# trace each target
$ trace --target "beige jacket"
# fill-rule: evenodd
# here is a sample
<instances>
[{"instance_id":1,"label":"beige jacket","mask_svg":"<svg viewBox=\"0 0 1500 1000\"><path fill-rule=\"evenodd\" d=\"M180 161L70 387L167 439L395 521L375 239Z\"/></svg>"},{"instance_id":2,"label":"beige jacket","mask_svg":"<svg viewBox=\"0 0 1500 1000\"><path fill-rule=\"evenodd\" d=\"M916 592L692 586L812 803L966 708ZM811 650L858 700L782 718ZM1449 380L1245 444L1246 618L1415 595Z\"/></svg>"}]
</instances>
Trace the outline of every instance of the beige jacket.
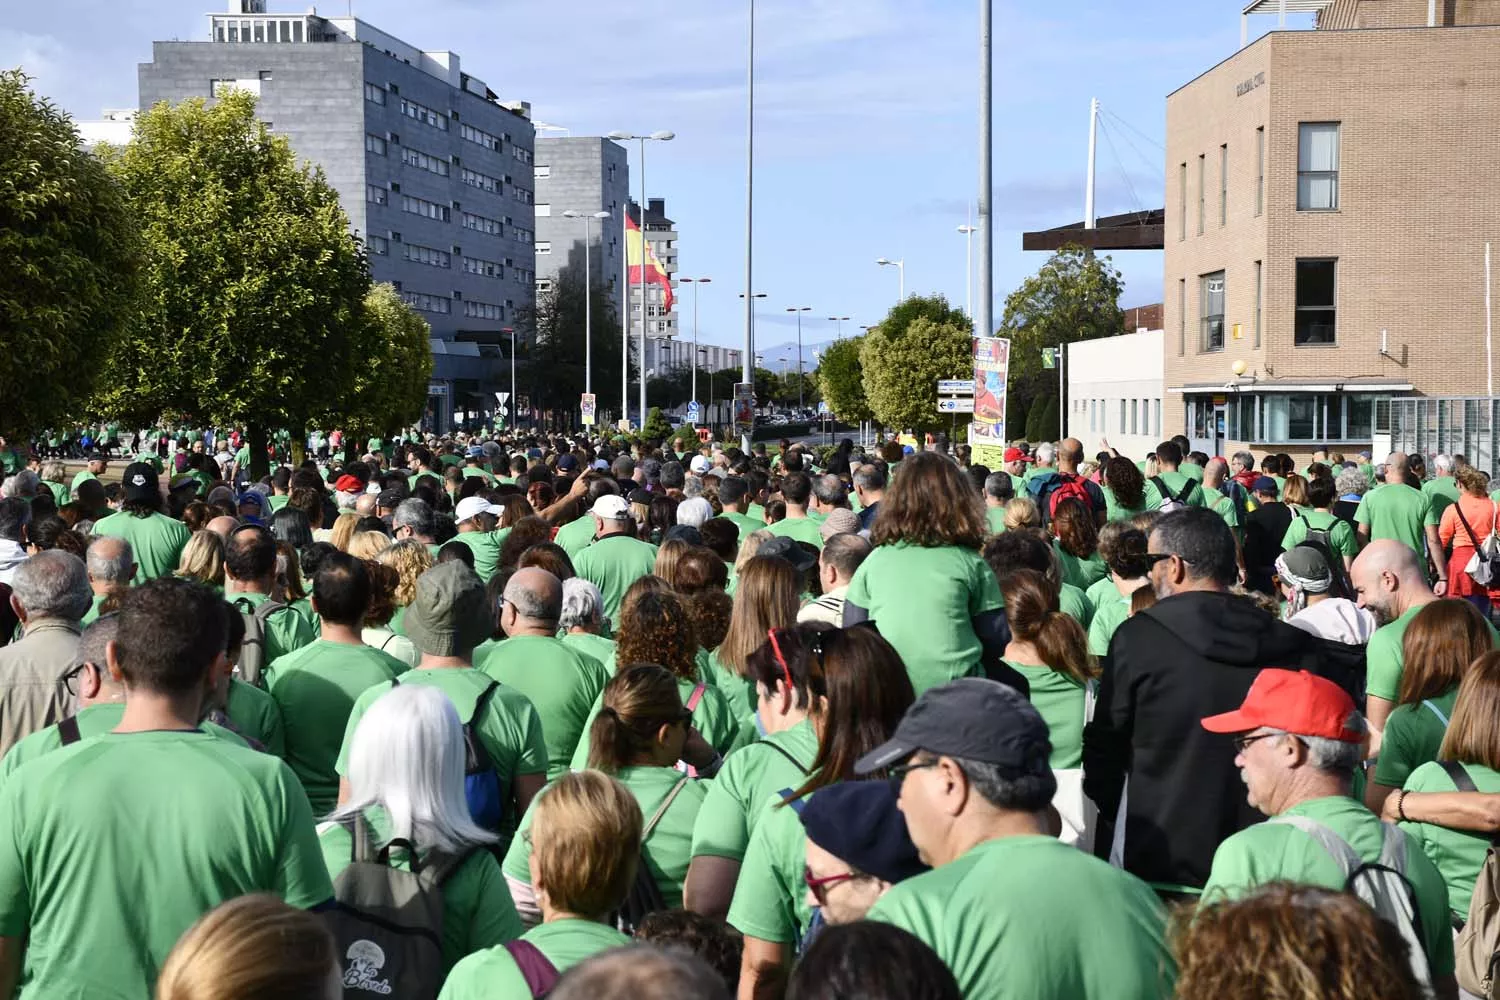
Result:
<instances>
[{"instance_id":1,"label":"beige jacket","mask_svg":"<svg viewBox=\"0 0 1500 1000\"><path fill-rule=\"evenodd\" d=\"M0 757L25 736L56 723L74 711L74 699L67 691L63 677L76 663L80 633L79 623L57 619L40 619L27 623L22 639L0 648Z\"/></svg>"}]
</instances>

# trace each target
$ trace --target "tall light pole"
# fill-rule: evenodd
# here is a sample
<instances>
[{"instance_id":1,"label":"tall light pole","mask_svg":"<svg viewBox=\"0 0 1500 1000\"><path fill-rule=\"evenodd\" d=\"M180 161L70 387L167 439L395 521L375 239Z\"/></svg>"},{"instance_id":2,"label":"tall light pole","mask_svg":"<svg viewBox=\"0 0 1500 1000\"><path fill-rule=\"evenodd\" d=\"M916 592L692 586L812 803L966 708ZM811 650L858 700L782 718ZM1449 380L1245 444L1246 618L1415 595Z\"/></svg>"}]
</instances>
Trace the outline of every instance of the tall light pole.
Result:
<instances>
[{"instance_id":1,"label":"tall light pole","mask_svg":"<svg viewBox=\"0 0 1500 1000\"><path fill-rule=\"evenodd\" d=\"M893 266L898 269L899 279L899 283L900 301L904 301L905 297L904 290L904 259L900 260L893 260L882 257L877 259L876 264L882 266Z\"/></svg>"},{"instance_id":2,"label":"tall light pole","mask_svg":"<svg viewBox=\"0 0 1500 1000\"><path fill-rule=\"evenodd\" d=\"M585 223L585 315L584 336L586 360L585 365L585 394L592 394L591 367L592 313L591 309L592 299L591 267L592 246L591 225L593 220L610 219L610 213L602 211L590 213L582 213L575 210L567 210L562 213L567 218L582 218Z\"/></svg>"},{"instance_id":3,"label":"tall light pole","mask_svg":"<svg viewBox=\"0 0 1500 1000\"><path fill-rule=\"evenodd\" d=\"M972 256L972 236L978 227L968 224L957 227L957 232L966 236L966 313L973 322L972 291L972 277L973 273Z\"/></svg>"},{"instance_id":4,"label":"tall light pole","mask_svg":"<svg viewBox=\"0 0 1500 1000\"><path fill-rule=\"evenodd\" d=\"M829 316L828 320L837 324L837 339L842 339L842 323L850 320L852 317L844 316L840 317L834 316Z\"/></svg>"},{"instance_id":5,"label":"tall light pole","mask_svg":"<svg viewBox=\"0 0 1500 1000\"><path fill-rule=\"evenodd\" d=\"M992 28L993 0L980 0L980 29L979 162L978 223L980 239L979 314L976 318L975 336L992 337L995 331L993 320L993 265L992 164L993 143L992 128Z\"/></svg>"},{"instance_id":6,"label":"tall light pole","mask_svg":"<svg viewBox=\"0 0 1500 1000\"><path fill-rule=\"evenodd\" d=\"M518 412L518 402L516 376L516 343L515 329L511 327L501 328L501 333L509 333L511 342L511 388L509 401L511 420L510 425L512 429L516 428Z\"/></svg>"},{"instance_id":7,"label":"tall light pole","mask_svg":"<svg viewBox=\"0 0 1500 1000\"><path fill-rule=\"evenodd\" d=\"M746 303L744 322L743 381L753 387L754 333L754 303L752 298L753 278L753 227L754 129L755 7L755 0L748 0L747 113L746 212L744 299ZM751 453L752 426L741 434L741 447L746 456Z\"/></svg>"},{"instance_id":8,"label":"tall light pole","mask_svg":"<svg viewBox=\"0 0 1500 1000\"><path fill-rule=\"evenodd\" d=\"M698 365L698 354L701 353L698 347L698 293L702 284L712 283L712 278L702 278L678 277L679 284L689 284L693 285L694 300L693 341L694 351L692 361L692 371L690 397L692 401L697 402L696 380Z\"/></svg>"},{"instance_id":9,"label":"tall light pole","mask_svg":"<svg viewBox=\"0 0 1500 1000\"><path fill-rule=\"evenodd\" d=\"M801 307L789 307L785 310L796 315L797 323L797 371L799 378L799 411L804 405L804 398L802 382L803 373L802 352L802 313L810 311L811 307L805 306Z\"/></svg>"},{"instance_id":10,"label":"tall light pole","mask_svg":"<svg viewBox=\"0 0 1500 1000\"><path fill-rule=\"evenodd\" d=\"M646 214L647 208L646 191L645 146L646 141L670 141L675 138L675 132L662 130L646 134L638 135L622 131L610 132L606 138L619 141L629 141L634 140L639 142L640 197L639 204L639 233L641 241L640 271L641 321L638 345L641 369L639 399L641 426L644 427L646 415L646 298L646 274L645 267L648 244L646 238Z\"/></svg>"},{"instance_id":11,"label":"tall light pole","mask_svg":"<svg viewBox=\"0 0 1500 1000\"><path fill-rule=\"evenodd\" d=\"M706 412L710 414L709 419L706 421L711 428L717 425L713 418L714 394L714 388L713 381L714 373L710 370L708 376L709 392L708 409ZM695 368L698 363L698 356L703 356L705 366L708 353L707 348L695 348L694 360Z\"/></svg>"}]
</instances>

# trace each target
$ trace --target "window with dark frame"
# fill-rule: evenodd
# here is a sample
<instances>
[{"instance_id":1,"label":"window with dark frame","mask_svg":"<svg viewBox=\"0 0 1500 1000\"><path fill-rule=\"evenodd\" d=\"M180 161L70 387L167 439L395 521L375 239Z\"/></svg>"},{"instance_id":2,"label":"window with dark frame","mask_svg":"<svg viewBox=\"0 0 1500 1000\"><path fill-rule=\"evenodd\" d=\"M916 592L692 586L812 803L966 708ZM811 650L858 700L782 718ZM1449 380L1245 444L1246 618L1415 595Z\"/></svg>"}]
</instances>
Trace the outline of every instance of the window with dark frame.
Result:
<instances>
[{"instance_id":1,"label":"window with dark frame","mask_svg":"<svg viewBox=\"0 0 1500 1000\"><path fill-rule=\"evenodd\" d=\"M1265 163L1265 126L1256 128L1256 161L1257 165L1255 199L1255 216L1259 217L1263 214L1264 197Z\"/></svg>"},{"instance_id":2,"label":"window with dark frame","mask_svg":"<svg viewBox=\"0 0 1500 1000\"><path fill-rule=\"evenodd\" d=\"M1223 350L1224 343L1225 272L1220 271L1204 275L1200 278L1201 330L1200 351L1206 352Z\"/></svg>"},{"instance_id":3,"label":"window with dark frame","mask_svg":"<svg viewBox=\"0 0 1500 1000\"><path fill-rule=\"evenodd\" d=\"M1294 346L1333 345L1336 341L1336 304L1337 258L1306 258L1296 260Z\"/></svg>"}]
</instances>

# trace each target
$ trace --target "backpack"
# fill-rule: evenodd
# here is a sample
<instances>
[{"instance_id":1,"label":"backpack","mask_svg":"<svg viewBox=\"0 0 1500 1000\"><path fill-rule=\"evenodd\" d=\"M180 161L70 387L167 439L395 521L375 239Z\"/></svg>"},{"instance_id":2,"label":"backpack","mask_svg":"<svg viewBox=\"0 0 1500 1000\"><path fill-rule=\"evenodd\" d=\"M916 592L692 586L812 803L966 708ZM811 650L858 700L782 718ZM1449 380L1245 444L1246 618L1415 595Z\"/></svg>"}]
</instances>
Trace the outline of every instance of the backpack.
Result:
<instances>
[{"instance_id":1,"label":"backpack","mask_svg":"<svg viewBox=\"0 0 1500 1000\"><path fill-rule=\"evenodd\" d=\"M458 856L432 855L422 861L410 841L396 838L374 853L363 814L357 814L344 824L352 834L351 863L334 879L334 903L321 913L337 944L342 960L342 980L345 1000L374 996L393 996L409 1000L436 1000L445 975L441 942L444 911L443 882L468 860L472 850ZM404 849L410 859L411 871L390 865L392 849Z\"/></svg>"},{"instance_id":2,"label":"backpack","mask_svg":"<svg viewBox=\"0 0 1500 1000\"><path fill-rule=\"evenodd\" d=\"M613 915L610 921L621 933L631 937L648 914L667 909L666 903L648 865L644 845L681 790L690 779L684 775L673 786L643 828L641 840L641 850L634 879L627 897Z\"/></svg>"},{"instance_id":3,"label":"backpack","mask_svg":"<svg viewBox=\"0 0 1500 1000\"><path fill-rule=\"evenodd\" d=\"M1421 928L1415 889L1406 875L1408 843L1406 834L1393 824L1382 822L1383 842L1380 856L1377 862L1365 862L1344 839L1326 825L1302 816L1281 815L1267 822L1292 826L1312 838L1340 865L1345 879L1344 889L1372 908L1378 916L1394 926L1408 945L1409 961L1414 978L1430 993L1432 979Z\"/></svg>"},{"instance_id":4,"label":"backpack","mask_svg":"<svg viewBox=\"0 0 1500 1000\"><path fill-rule=\"evenodd\" d=\"M504 944L505 948L515 962L534 1000L540 1000L548 995L556 984L561 975L553 963L534 945L522 939L516 939Z\"/></svg>"},{"instance_id":5,"label":"backpack","mask_svg":"<svg viewBox=\"0 0 1500 1000\"><path fill-rule=\"evenodd\" d=\"M1315 528L1298 509L1294 514L1306 527L1304 539L1298 544L1317 551L1329 568L1331 577L1330 595L1337 598L1354 599L1354 591L1346 569L1342 555L1336 551L1333 545L1331 535L1333 524L1325 528Z\"/></svg>"},{"instance_id":6,"label":"backpack","mask_svg":"<svg viewBox=\"0 0 1500 1000\"><path fill-rule=\"evenodd\" d=\"M1070 499L1080 501L1091 515L1093 511L1092 499L1082 478L1073 475L1057 473L1058 483L1052 490L1048 499L1048 519L1054 518L1059 504L1063 501Z\"/></svg>"},{"instance_id":7,"label":"backpack","mask_svg":"<svg viewBox=\"0 0 1500 1000\"><path fill-rule=\"evenodd\" d=\"M251 610L244 598L234 601L235 606L241 613L245 623L245 635L238 660L234 669L234 675L247 683L264 688L263 676L268 660L266 652L267 623L271 615L290 606L284 603L269 599Z\"/></svg>"},{"instance_id":8,"label":"backpack","mask_svg":"<svg viewBox=\"0 0 1500 1000\"><path fill-rule=\"evenodd\" d=\"M1456 936L1454 943L1456 977L1462 990L1485 1000L1496 1000L1500 995L1494 987L1500 962L1500 835L1491 841L1479 872L1465 923ZM1478 788L1462 765L1455 761L1439 761L1459 792L1478 792Z\"/></svg>"},{"instance_id":9,"label":"backpack","mask_svg":"<svg viewBox=\"0 0 1500 1000\"><path fill-rule=\"evenodd\" d=\"M491 679L476 700L473 714L462 726L465 749L465 791L471 817L476 824L489 831L499 831L504 815L506 805L502 782L491 757L476 733L475 728L493 694L500 685ZM393 687L399 685L400 681L398 677L391 682Z\"/></svg>"},{"instance_id":10,"label":"backpack","mask_svg":"<svg viewBox=\"0 0 1500 1000\"><path fill-rule=\"evenodd\" d=\"M1173 494L1160 476L1155 476L1150 480L1156 487L1162 499L1158 510L1163 514L1188 507L1188 498L1198 483L1190 477L1186 477L1186 481L1181 491L1177 494Z\"/></svg>"}]
</instances>

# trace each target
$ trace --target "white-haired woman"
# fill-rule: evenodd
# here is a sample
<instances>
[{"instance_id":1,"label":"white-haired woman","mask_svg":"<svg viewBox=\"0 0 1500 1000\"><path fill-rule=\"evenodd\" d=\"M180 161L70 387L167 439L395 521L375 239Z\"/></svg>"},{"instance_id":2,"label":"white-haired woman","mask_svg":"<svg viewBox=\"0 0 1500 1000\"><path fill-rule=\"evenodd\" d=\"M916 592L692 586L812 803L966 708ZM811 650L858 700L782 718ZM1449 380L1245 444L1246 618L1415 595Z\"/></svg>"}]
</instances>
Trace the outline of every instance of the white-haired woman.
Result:
<instances>
[{"instance_id":1,"label":"white-haired woman","mask_svg":"<svg viewBox=\"0 0 1500 1000\"><path fill-rule=\"evenodd\" d=\"M600 590L596 585L580 577L574 577L562 582L563 600L559 624L560 637L565 644L605 665L613 662L615 643L603 634L609 630L610 622L605 613L605 604Z\"/></svg>"},{"instance_id":2,"label":"white-haired woman","mask_svg":"<svg viewBox=\"0 0 1500 1000\"><path fill-rule=\"evenodd\" d=\"M464 857L443 883L442 957L446 969L467 955L517 938L524 931L492 849L497 837L473 823L465 795L465 753L462 726L456 708L442 691L429 685L397 685L370 705L353 733L348 762L349 799L318 829L326 866L335 881L356 856L356 833L365 837L366 856L372 859L390 842L403 839L414 845L418 865L428 865L440 858ZM391 851L391 864L410 869L413 857L404 848Z\"/></svg>"},{"instance_id":3,"label":"white-haired woman","mask_svg":"<svg viewBox=\"0 0 1500 1000\"><path fill-rule=\"evenodd\" d=\"M50 490L58 507L66 505L71 499L71 494L67 479L66 466L62 461L55 459L50 459L42 464L40 472L41 484Z\"/></svg>"}]
</instances>

